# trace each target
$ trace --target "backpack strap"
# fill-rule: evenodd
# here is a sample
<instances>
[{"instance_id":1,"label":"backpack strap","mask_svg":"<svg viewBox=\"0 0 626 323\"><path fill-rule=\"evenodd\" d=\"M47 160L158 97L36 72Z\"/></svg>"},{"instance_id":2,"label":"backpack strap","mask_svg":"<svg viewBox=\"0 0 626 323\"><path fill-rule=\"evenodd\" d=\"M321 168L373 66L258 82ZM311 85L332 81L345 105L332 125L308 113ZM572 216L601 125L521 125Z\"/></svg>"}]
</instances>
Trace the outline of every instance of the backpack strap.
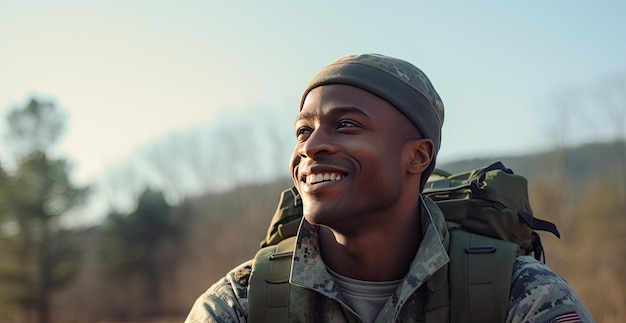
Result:
<instances>
[{"instance_id":1,"label":"backpack strap","mask_svg":"<svg viewBox=\"0 0 626 323\"><path fill-rule=\"evenodd\" d=\"M311 314L309 306L309 291L303 288L291 285L289 281L296 236L292 236L274 245L263 248L257 252L252 266L252 270L248 287L248 322L288 322L294 320L289 314L301 316L295 320L301 322L307 322ZM297 302L289 300L297 298ZM290 305L293 310L290 312Z\"/></svg>"},{"instance_id":2,"label":"backpack strap","mask_svg":"<svg viewBox=\"0 0 626 323\"><path fill-rule=\"evenodd\" d=\"M507 313L510 295L510 288L514 262L519 249L517 244L472 233L454 228L451 232L451 238L449 254L451 259L449 267L450 305L450 322L460 322L468 320L472 322L504 322Z\"/></svg>"}]
</instances>

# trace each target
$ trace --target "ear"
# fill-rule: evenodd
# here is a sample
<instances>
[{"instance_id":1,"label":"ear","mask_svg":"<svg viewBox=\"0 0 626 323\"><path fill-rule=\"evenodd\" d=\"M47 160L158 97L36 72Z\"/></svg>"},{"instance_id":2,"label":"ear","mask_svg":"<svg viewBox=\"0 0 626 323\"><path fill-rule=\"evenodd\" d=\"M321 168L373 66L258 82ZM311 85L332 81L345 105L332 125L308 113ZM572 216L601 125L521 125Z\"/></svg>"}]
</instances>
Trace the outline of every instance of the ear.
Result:
<instances>
[{"instance_id":1,"label":"ear","mask_svg":"<svg viewBox=\"0 0 626 323\"><path fill-rule=\"evenodd\" d=\"M423 138L425 139L417 139L409 141L406 145L407 169L408 173L416 175L419 174L421 175L428 167L433 159L435 151L434 145L431 139Z\"/></svg>"}]
</instances>

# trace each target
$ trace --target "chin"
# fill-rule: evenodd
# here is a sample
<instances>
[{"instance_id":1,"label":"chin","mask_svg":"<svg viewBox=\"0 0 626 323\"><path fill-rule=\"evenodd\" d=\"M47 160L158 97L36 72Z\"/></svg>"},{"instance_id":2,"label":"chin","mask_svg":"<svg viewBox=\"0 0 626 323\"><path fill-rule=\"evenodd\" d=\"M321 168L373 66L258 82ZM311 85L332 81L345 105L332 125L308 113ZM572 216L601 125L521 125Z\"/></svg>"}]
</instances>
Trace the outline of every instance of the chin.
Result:
<instances>
[{"instance_id":1,"label":"chin","mask_svg":"<svg viewBox=\"0 0 626 323\"><path fill-rule=\"evenodd\" d=\"M315 208L315 209L304 210L304 219L309 223L315 225L327 227L337 229L339 224L345 220L343 216L346 212L341 212L334 208L332 210Z\"/></svg>"},{"instance_id":2,"label":"chin","mask_svg":"<svg viewBox=\"0 0 626 323\"><path fill-rule=\"evenodd\" d=\"M328 225L330 221L328 220L332 219L332 214L329 214L329 212L324 212L324 211L317 208L312 208L314 209L307 209L303 210L304 215L304 218L308 223L316 225Z\"/></svg>"}]
</instances>

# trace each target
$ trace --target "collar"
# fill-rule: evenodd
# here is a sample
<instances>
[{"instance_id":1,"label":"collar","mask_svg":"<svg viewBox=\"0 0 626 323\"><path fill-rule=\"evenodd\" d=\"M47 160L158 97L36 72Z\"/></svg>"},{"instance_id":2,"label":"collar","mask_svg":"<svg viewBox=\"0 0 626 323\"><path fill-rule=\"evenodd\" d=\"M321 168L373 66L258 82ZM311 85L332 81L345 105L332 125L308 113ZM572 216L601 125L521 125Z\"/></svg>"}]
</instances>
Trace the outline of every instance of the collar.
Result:
<instances>
[{"instance_id":1,"label":"collar","mask_svg":"<svg viewBox=\"0 0 626 323\"><path fill-rule=\"evenodd\" d=\"M442 213L436 205L429 199L424 200L421 196L421 215L423 227L423 239L411 264L409 271L402 281L398 288L381 311L378 318L387 317L392 320L398 315L402 306L410 296L428 280L432 275L450 261L444 245L447 241L447 231ZM333 278L327 271L319 250L319 227L306 222L303 218L297 235L290 277L291 284L310 289L346 305L341 296L341 292Z\"/></svg>"}]
</instances>

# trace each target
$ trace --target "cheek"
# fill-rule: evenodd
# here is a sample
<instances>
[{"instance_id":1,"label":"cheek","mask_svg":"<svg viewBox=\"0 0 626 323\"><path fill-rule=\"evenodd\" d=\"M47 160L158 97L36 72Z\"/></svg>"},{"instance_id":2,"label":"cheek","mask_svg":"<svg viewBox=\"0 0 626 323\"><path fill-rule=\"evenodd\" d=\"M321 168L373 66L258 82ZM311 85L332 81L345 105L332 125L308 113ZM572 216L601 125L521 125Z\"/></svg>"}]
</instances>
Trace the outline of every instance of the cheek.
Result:
<instances>
[{"instance_id":1,"label":"cheek","mask_svg":"<svg viewBox=\"0 0 626 323\"><path fill-rule=\"evenodd\" d=\"M363 156L361 165L365 181L370 185L364 185L362 189L379 194L382 192L396 191L402 184L402 180L403 168L401 160L401 153L399 149L390 145L381 145L377 148L372 148L362 151Z\"/></svg>"},{"instance_id":2,"label":"cheek","mask_svg":"<svg viewBox=\"0 0 626 323\"><path fill-rule=\"evenodd\" d=\"M389 144L382 140L365 140L359 143L359 147L353 147L355 151L359 151L360 158L364 164L367 164L376 168L380 167L390 171L390 168L397 169L399 164L401 150L396 146Z\"/></svg>"}]
</instances>

